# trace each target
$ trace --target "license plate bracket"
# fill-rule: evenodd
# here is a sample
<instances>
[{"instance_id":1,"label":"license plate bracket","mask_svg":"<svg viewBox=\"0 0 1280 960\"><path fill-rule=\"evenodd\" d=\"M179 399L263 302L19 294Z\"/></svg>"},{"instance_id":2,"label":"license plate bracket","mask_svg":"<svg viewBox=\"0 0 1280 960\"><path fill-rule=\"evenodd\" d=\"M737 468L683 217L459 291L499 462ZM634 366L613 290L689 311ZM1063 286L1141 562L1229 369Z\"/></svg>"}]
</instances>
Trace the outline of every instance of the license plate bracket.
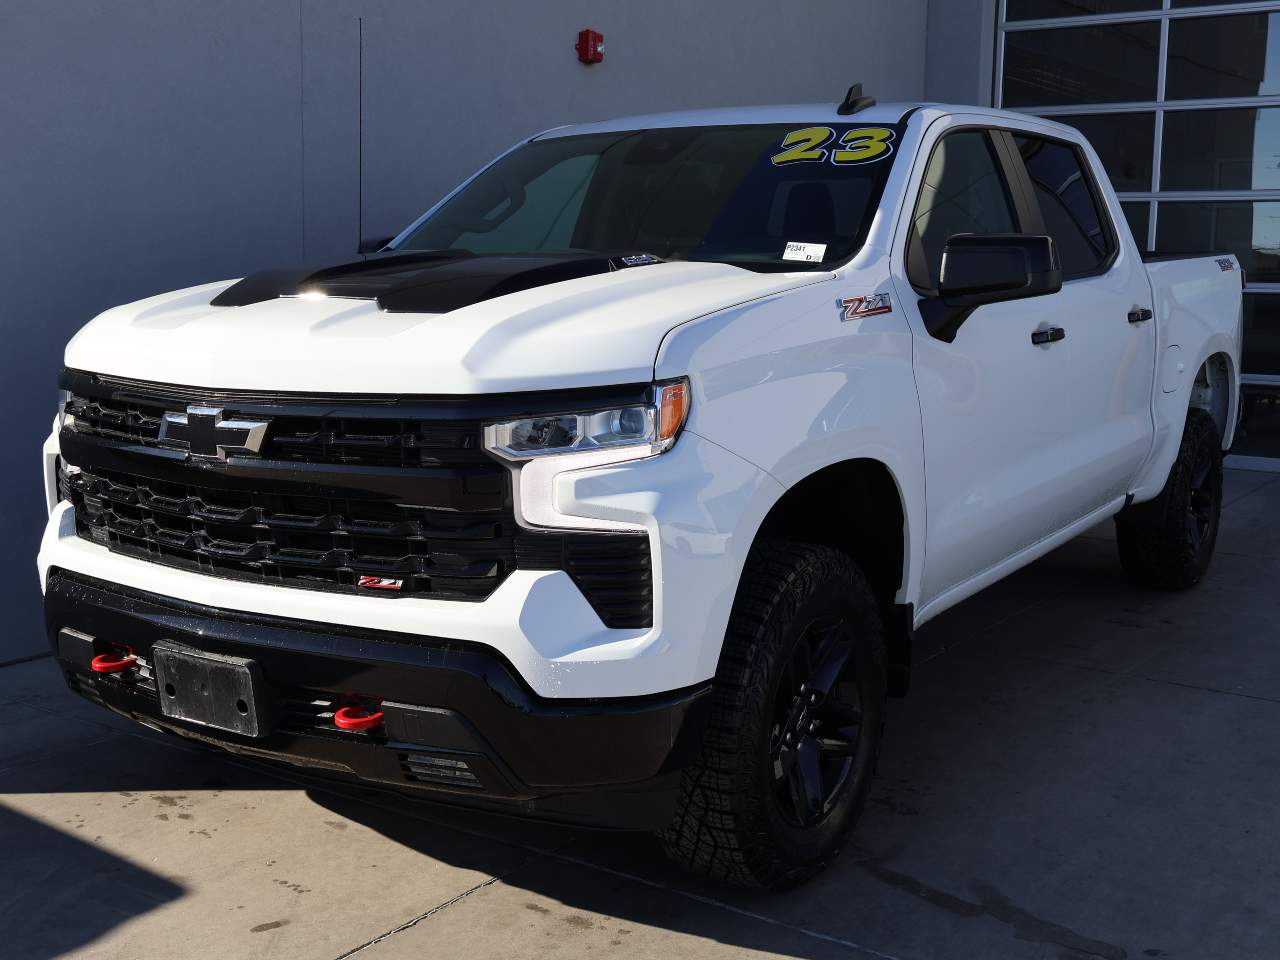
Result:
<instances>
[{"instance_id":1,"label":"license plate bracket","mask_svg":"<svg viewBox=\"0 0 1280 960\"><path fill-rule=\"evenodd\" d=\"M153 645L151 652L161 711L166 716L253 738L263 736L266 732L263 720L264 688L260 667L251 659L203 651L169 641L161 641Z\"/></svg>"}]
</instances>

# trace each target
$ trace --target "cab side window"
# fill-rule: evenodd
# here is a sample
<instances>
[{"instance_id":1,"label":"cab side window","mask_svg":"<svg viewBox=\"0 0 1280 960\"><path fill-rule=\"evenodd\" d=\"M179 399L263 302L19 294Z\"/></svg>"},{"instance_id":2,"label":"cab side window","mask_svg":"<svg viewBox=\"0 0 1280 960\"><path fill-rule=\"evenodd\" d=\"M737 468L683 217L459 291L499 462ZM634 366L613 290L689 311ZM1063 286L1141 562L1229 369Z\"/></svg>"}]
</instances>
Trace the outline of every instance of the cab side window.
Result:
<instances>
[{"instance_id":1,"label":"cab side window","mask_svg":"<svg viewBox=\"0 0 1280 960\"><path fill-rule=\"evenodd\" d=\"M1090 275L1104 269L1115 250L1113 237L1079 150L1067 143L1018 134L1013 138L1023 160L1042 214L1046 233L1054 239L1060 258L1064 280Z\"/></svg>"},{"instance_id":2,"label":"cab side window","mask_svg":"<svg viewBox=\"0 0 1280 960\"><path fill-rule=\"evenodd\" d=\"M948 239L955 234L988 234L1017 232L1017 221L1007 184L988 131L967 129L945 135L935 146L928 164L913 217L907 248L907 273L913 286L923 292L937 292L943 254Z\"/></svg>"}]
</instances>

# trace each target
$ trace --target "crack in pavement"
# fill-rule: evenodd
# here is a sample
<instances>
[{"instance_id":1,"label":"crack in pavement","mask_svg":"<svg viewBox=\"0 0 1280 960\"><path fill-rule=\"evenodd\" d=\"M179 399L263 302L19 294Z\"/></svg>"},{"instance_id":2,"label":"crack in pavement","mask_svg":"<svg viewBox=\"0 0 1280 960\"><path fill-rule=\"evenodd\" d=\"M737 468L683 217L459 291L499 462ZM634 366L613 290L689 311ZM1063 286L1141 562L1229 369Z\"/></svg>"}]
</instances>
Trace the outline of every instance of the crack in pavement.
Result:
<instances>
[{"instance_id":1,"label":"crack in pavement","mask_svg":"<svg viewBox=\"0 0 1280 960\"><path fill-rule=\"evenodd\" d=\"M19 665L43 659L52 657L52 651L47 651L2 661L0 661L0 669Z\"/></svg>"},{"instance_id":2,"label":"crack in pavement","mask_svg":"<svg viewBox=\"0 0 1280 960\"><path fill-rule=\"evenodd\" d=\"M1075 663L1018 652L999 653L1000 658L1011 658L1097 673L1118 678L1143 680L1150 683L1174 686L1214 694L1280 705L1280 698L1223 689L1189 682L1157 677L1140 672L1111 670L1095 665ZM995 654L978 654L994 658Z\"/></svg>"},{"instance_id":3,"label":"crack in pavement","mask_svg":"<svg viewBox=\"0 0 1280 960\"><path fill-rule=\"evenodd\" d=\"M1224 500L1222 507L1225 509L1264 490L1280 481L1280 475L1277 475L1253 488L1237 495L1229 500Z\"/></svg>"},{"instance_id":4,"label":"crack in pavement","mask_svg":"<svg viewBox=\"0 0 1280 960\"><path fill-rule=\"evenodd\" d=\"M503 874L490 877L454 897L439 904L434 907L378 936L339 955L335 960L345 960L412 927L436 914L461 901L482 889L496 883L504 877L525 865L526 861Z\"/></svg>"},{"instance_id":5,"label":"crack in pavement","mask_svg":"<svg viewBox=\"0 0 1280 960\"><path fill-rule=\"evenodd\" d=\"M524 851L532 855L513 868L438 906L379 938L383 939L422 920L459 901L479 889L507 877L542 858L549 858L623 879L682 898L824 942L840 946L877 960L905 960L900 956L885 953L850 940L794 924L726 903L717 899L582 859L563 852L563 847L548 848L505 838L486 832L420 816L416 812L376 800L363 793L358 794L337 788L325 781L304 776L292 776L288 773L235 758L222 758L225 763L269 774L275 778L347 800L357 800L364 806L375 807L399 817L408 817L428 823L436 829L443 829ZM349 951L334 960L340 960L353 954ZM355 949L363 949L375 941Z\"/></svg>"},{"instance_id":6,"label":"crack in pavement","mask_svg":"<svg viewBox=\"0 0 1280 960\"><path fill-rule=\"evenodd\" d=\"M971 901L931 886L909 875L885 866L883 861L897 854L895 850L881 857L868 856L856 861L861 868L886 885L902 891L924 902L962 918L988 917L1009 926L1015 938L1027 942L1061 947L1071 952L1068 956L1095 958L1102 960L1125 960L1129 953L1120 946L1084 936L1064 926L1044 920L1017 906L995 888L986 884L974 884L977 901Z\"/></svg>"},{"instance_id":7,"label":"crack in pavement","mask_svg":"<svg viewBox=\"0 0 1280 960\"><path fill-rule=\"evenodd\" d=\"M841 946L880 960L902 960L901 957L881 952L853 941L779 920L757 912L740 908L716 899L584 860L554 851L546 851L547 856L664 891L701 904L714 907L734 914L829 943Z\"/></svg>"}]
</instances>

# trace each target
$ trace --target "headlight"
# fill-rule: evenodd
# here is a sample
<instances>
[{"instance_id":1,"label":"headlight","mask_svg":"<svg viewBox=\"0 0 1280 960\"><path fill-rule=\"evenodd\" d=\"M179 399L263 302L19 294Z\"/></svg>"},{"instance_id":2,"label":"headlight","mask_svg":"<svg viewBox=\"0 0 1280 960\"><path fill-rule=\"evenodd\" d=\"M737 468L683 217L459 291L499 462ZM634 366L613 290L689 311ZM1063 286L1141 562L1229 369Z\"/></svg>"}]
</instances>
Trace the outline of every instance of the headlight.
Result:
<instances>
[{"instance_id":1,"label":"headlight","mask_svg":"<svg viewBox=\"0 0 1280 960\"><path fill-rule=\"evenodd\" d=\"M604 451L616 452L619 460L637 459L662 453L673 445L688 416L691 395L687 378L654 385L645 404L581 413L554 414L490 424L485 427L485 447L506 460L523 461L545 456Z\"/></svg>"}]
</instances>

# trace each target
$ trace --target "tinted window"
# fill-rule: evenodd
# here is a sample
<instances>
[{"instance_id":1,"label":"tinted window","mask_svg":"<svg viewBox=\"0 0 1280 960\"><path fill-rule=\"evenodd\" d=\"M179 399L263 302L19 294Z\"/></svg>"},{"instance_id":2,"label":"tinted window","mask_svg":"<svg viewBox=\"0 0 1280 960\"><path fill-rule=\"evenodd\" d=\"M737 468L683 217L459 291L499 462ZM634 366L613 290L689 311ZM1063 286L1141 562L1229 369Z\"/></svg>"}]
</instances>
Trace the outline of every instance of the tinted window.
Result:
<instances>
[{"instance_id":1,"label":"tinted window","mask_svg":"<svg viewBox=\"0 0 1280 960\"><path fill-rule=\"evenodd\" d=\"M1273 294L1251 294L1244 297L1244 335L1242 363L1244 372L1248 374L1280 375L1280 296Z\"/></svg>"},{"instance_id":2,"label":"tinted window","mask_svg":"<svg viewBox=\"0 0 1280 960\"><path fill-rule=\"evenodd\" d=\"M564 250L570 248L572 231L579 214L586 188L598 162L598 157L589 154L572 156L557 162L524 185L522 200L517 209L511 210L512 198L504 195L485 214L485 220L494 223L493 228L479 231L463 229L457 238L456 245L477 253L493 253L520 250Z\"/></svg>"},{"instance_id":3,"label":"tinted window","mask_svg":"<svg viewBox=\"0 0 1280 960\"><path fill-rule=\"evenodd\" d=\"M1007 10L1006 19L1010 21L1077 16L1161 9L1161 0L1007 0Z\"/></svg>"},{"instance_id":4,"label":"tinted window","mask_svg":"<svg viewBox=\"0 0 1280 960\"><path fill-rule=\"evenodd\" d=\"M1161 186L1168 190L1225 190L1280 189L1280 108L1245 109L1171 111L1165 112L1162 145Z\"/></svg>"},{"instance_id":5,"label":"tinted window","mask_svg":"<svg viewBox=\"0 0 1280 960\"><path fill-rule=\"evenodd\" d=\"M914 214L908 248L908 273L913 285L924 290L937 290L945 243L953 234L984 234L1016 232L1016 221L1006 185L987 132L967 130L946 135L935 147L926 170Z\"/></svg>"},{"instance_id":6,"label":"tinted window","mask_svg":"<svg viewBox=\"0 0 1280 960\"><path fill-rule=\"evenodd\" d=\"M1155 100L1160 24L1143 21L1084 27L1008 32L1005 37L1004 94L1004 106L1038 106Z\"/></svg>"},{"instance_id":7,"label":"tinted window","mask_svg":"<svg viewBox=\"0 0 1280 960\"><path fill-rule=\"evenodd\" d=\"M1028 172L1040 207L1046 231L1055 240L1065 279L1097 271L1111 253L1112 243L1079 151L1071 145L1033 137L1017 136L1015 140Z\"/></svg>"},{"instance_id":8,"label":"tinted window","mask_svg":"<svg viewBox=\"0 0 1280 960\"><path fill-rule=\"evenodd\" d=\"M833 126L787 125L687 127L583 135L534 141L498 160L420 225L399 247L509 254L566 253L583 255L649 253L663 258L726 262L760 270L820 269L853 256L865 238L895 155L900 126L850 122ZM792 243L807 246L808 262L782 256Z\"/></svg>"},{"instance_id":9,"label":"tinted window","mask_svg":"<svg viewBox=\"0 0 1280 960\"><path fill-rule=\"evenodd\" d=\"M1280 92L1280 35L1280 15L1260 13L1232 16L1175 19L1170 22L1166 94L1167 99L1246 97Z\"/></svg>"},{"instance_id":10,"label":"tinted window","mask_svg":"<svg viewBox=\"0 0 1280 960\"><path fill-rule=\"evenodd\" d=\"M1055 116L1054 120L1073 126L1082 132L1098 153L1114 189L1118 191L1150 191L1152 187L1152 175L1154 132L1154 113L1117 114L1098 114L1087 116Z\"/></svg>"},{"instance_id":11,"label":"tinted window","mask_svg":"<svg viewBox=\"0 0 1280 960\"><path fill-rule=\"evenodd\" d=\"M1150 204L1144 201L1138 202L1121 203L1121 207L1136 244L1139 250L1145 250L1149 249Z\"/></svg>"},{"instance_id":12,"label":"tinted window","mask_svg":"<svg viewBox=\"0 0 1280 960\"><path fill-rule=\"evenodd\" d=\"M1164 201L1159 206L1157 225L1157 250L1171 252L1235 253L1246 271L1250 282L1280 282L1280 202L1227 201L1214 203Z\"/></svg>"}]
</instances>

